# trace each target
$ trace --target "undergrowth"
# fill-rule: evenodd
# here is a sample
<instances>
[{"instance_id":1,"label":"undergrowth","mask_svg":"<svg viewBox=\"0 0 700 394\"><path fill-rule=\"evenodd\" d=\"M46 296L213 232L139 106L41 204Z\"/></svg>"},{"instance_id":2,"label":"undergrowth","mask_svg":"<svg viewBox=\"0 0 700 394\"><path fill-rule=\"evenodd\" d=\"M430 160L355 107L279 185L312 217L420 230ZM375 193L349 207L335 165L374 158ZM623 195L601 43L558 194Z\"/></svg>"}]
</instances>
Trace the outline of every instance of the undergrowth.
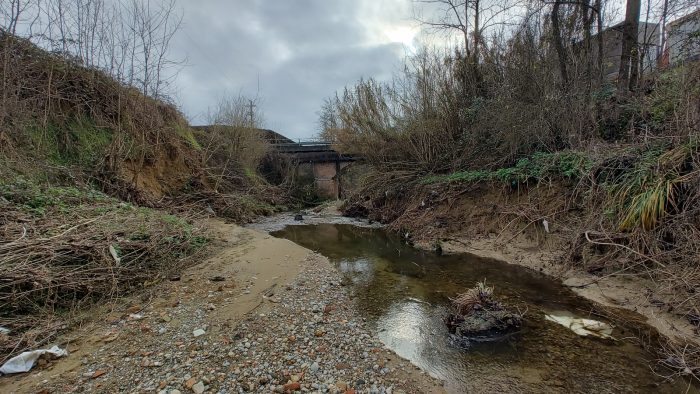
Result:
<instances>
[{"instance_id":1,"label":"undergrowth","mask_svg":"<svg viewBox=\"0 0 700 394\"><path fill-rule=\"evenodd\" d=\"M567 151L563 152L548 153L538 152L529 157L518 160L515 166L495 169L485 169L461 171L448 174L427 176L420 180L422 184L452 183L502 182L509 184L525 182L532 180L540 181L550 179L564 179L577 180L589 172L593 165L593 160L584 152Z\"/></svg>"},{"instance_id":2,"label":"undergrowth","mask_svg":"<svg viewBox=\"0 0 700 394\"><path fill-rule=\"evenodd\" d=\"M240 223L284 209L286 189L270 185L257 172L257 166L269 147L257 129L243 128L216 133L194 131L174 105L161 97L150 97L103 72L59 53L50 52L0 29L0 73L3 88L0 109L0 326L10 330L10 335L0 334L0 361L17 353L44 345L66 327L76 312L83 307L138 290L167 278L203 254L209 241L205 230L192 218L219 215ZM249 137L251 143L233 147L242 133Z\"/></svg>"},{"instance_id":3,"label":"undergrowth","mask_svg":"<svg viewBox=\"0 0 700 394\"><path fill-rule=\"evenodd\" d=\"M26 126L26 134L29 138L28 146L35 155L45 157L50 163L58 165L74 165L86 167L98 165L104 156L113 139L113 133L106 128L96 126L90 119L76 119L64 125L50 124L44 126L33 124Z\"/></svg>"}]
</instances>

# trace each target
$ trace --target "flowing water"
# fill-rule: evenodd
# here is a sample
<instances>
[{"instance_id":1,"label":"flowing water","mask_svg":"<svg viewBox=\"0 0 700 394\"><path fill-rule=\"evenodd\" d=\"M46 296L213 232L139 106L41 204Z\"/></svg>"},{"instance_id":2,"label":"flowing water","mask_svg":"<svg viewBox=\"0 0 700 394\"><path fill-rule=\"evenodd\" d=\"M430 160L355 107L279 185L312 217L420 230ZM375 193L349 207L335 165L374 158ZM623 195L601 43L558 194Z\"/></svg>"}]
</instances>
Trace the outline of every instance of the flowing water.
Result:
<instances>
[{"instance_id":1,"label":"flowing water","mask_svg":"<svg viewBox=\"0 0 700 394\"><path fill-rule=\"evenodd\" d=\"M651 345L658 341L652 330L638 323L619 323L628 320L622 312L613 320L615 341L578 336L567 328L545 320L544 313L566 314L610 322L597 314L595 306L579 297L556 281L531 270L498 261L465 254L442 256L412 248L381 229L359 227L347 224L317 224L313 225L289 225L271 235L286 238L326 256L341 270L346 285L351 286L358 308L386 346L432 375L445 381L445 388L450 392L556 392L635 393L646 392L661 393L698 392L697 387L689 387L683 380L665 381L651 370L655 356ZM450 298L482 280L494 287L496 296L502 301L525 313L525 323L519 333L503 341L473 344L469 349L459 349L452 344L442 319L448 312Z\"/></svg>"}]
</instances>

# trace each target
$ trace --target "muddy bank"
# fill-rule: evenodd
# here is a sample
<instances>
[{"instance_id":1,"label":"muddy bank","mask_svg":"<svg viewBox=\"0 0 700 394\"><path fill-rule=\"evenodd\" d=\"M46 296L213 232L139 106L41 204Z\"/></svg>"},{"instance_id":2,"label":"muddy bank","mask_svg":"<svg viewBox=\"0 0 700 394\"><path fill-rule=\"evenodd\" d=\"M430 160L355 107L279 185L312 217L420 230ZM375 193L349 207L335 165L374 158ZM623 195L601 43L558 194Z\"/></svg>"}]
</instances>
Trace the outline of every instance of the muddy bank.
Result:
<instances>
[{"instance_id":1,"label":"muddy bank","mask_svg":"<svg viewBox=\"0 0 700 394\"><path fill-rule=\"evenodd\" d=\"M338 393L353 392L443 392L440 384L384 348L367 330L340 282L338 273L325 258L289 241L278 239L257 231L213 221L209 224L218 233L220 249L215 255L146 293L89 312L94 316L84 327L61 337L57 344L70 350L70 356L38 365L31 373L0 378L0 391L9 393L96 392L156 392L160 393L217 392L280 392L300 390Z\"/></svg>"}]
</instances>

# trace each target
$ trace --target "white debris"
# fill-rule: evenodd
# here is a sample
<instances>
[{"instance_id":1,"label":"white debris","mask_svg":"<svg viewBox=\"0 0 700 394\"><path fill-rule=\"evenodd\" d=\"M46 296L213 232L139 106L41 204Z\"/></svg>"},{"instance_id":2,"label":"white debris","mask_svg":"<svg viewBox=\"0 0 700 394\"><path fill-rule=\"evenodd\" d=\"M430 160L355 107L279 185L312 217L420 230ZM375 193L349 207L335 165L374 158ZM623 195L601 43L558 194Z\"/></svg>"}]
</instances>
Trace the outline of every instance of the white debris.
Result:
<instances>
[{"instance_id":1,"label":"white debris","mask_svg":"<svg viewBox=\"0 0 700 394\"><path fill-rule=\"evenodd\" d=\"M546 233L547 233L551 232L549 230L549 224L547 220L545 218L542 222L543 225Z\"/></svg>"},{"instance_id":2,"label":"white debris","mask_svg":"<svg viewBox=\"0 0 700 394\"><path fill-rule=\"evenodd\" d=\"M43 355L48 353L56 357L60 357L67 356L68 354L67 350L59 348L58 346L54 346L49 349L42 349L24 352L19 355L14 357L6 362L0 369L0 372L4 374L10 374L27 372L31 370L37 360Z\"/></svg>"},{"instance_id":3,"label":"white debris","mask_svg":"<svg viewBox=\"0 0 700 394\"><path fill-rule=\"evenodd\" d=\"M121 263L121 260L116 249L113 245L109 245L109 251L115 262L118 267Z\"/></svg>"},{"instance_id":4,"label":"white debris","mask_svg":"<svg viewBox=\"0 0 700 394\"><path fill-rule=\"evenodd\" d=\"M578 335L583 336L592 336L600 338L610 338L614 339L612 336L613 327L610 325L599 321L588 319L564 315L545 314L545 319L561 325L568 328Z\"/></svg>"},{"instance_id":5,"label":"white debris","mask_svg":"<svg viewBox=\"0 0 700 394\"><path fill-rule=\"evenodd\" d=\"M206 331L202 329L197 329L193 331L193 335L195 338L203 335L206 334Z\"/></svg>"}]
</instances>

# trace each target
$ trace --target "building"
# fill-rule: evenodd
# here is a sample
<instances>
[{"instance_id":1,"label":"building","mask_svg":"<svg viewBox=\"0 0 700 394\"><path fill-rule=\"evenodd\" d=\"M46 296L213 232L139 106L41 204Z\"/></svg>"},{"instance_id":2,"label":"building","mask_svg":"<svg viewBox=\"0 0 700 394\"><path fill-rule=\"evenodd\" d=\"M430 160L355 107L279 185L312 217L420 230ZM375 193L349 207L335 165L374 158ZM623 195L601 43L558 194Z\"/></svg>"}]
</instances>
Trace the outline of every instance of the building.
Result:
<instances>
[{"instance_id":1,"label":"building","mask_svg":"<svg viewBox=\"0 0 700 394\"><path fill-rule=\"evenodd\" d=\"M666 46L666 53L668 64L675 65L690 61L700 61L700 9L691 13L668 24L666 28L667 37Z\"/></svg>"},{"instance_id":2,"label":"building","mask_svg":"<svg viewBox=\"0 0 700 394\"><path fill-rule=\"evenodd\" d=\"M640 52L640 65L639 74L644 75L654 70L657 64L657 60L661 53L660 44L660 33L658 24L643 22L639 22L638 41ZM622 52L623 32L624 22L608 28L602 31L603 41L603 51L602 66L605 79L612 81L616 80L619 72L620 60ZM598 53L598 46L596 42L598 40L597 34L592 37L592 57L597 60Z\"/></svg>"}]
</instances>

